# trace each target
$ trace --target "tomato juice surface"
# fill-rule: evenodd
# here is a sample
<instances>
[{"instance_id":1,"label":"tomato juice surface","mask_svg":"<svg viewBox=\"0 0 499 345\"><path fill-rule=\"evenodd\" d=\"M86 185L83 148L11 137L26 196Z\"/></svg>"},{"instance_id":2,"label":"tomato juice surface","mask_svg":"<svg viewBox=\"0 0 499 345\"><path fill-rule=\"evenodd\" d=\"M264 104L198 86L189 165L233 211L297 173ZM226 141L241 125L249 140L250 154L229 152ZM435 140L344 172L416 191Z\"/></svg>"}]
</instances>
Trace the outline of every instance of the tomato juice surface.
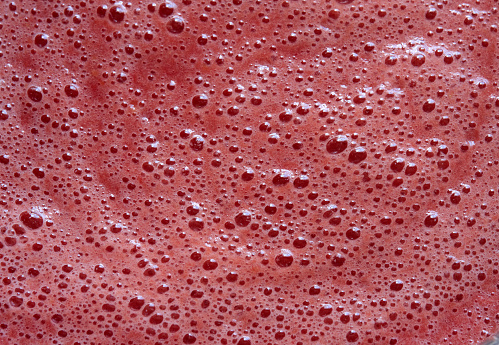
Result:
<instances>
[{"instance_id":1,"label":"tomato juice surface","mask_svg":"<svg viewBox=\"0 0 499 345\"><path fill-rule=\"evenodd\" d=\"M21 0L0 2L0 345L98 345L226 344L231 345L331 345L338 344L477 345L499 330L499 134L499 4L498 0L450 1L332 0L88 1Z\"/></svg>"}]
</instances>

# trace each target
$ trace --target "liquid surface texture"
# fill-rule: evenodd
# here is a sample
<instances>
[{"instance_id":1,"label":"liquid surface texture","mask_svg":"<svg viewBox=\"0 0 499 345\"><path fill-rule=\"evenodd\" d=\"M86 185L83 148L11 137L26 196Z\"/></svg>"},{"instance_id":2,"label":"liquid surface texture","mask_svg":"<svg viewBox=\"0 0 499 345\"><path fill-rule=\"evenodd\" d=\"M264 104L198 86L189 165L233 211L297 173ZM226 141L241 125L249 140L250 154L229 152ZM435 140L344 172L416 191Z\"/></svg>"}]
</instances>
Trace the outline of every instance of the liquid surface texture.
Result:
<instances>
[{"instance_id":1,"label":"liquid surface texture","mask_svg":"<svg viewBox=\"0 0 499 345\"><path fill-rule=\"evenodd\" d=\"M0 1L0 344L143 345L178 344L292 345L325 344L400 344L404 345L479 344L499 330L499 174L498 0L454 1L309 0L111 1Z\"/></svg>"}]
</instances>

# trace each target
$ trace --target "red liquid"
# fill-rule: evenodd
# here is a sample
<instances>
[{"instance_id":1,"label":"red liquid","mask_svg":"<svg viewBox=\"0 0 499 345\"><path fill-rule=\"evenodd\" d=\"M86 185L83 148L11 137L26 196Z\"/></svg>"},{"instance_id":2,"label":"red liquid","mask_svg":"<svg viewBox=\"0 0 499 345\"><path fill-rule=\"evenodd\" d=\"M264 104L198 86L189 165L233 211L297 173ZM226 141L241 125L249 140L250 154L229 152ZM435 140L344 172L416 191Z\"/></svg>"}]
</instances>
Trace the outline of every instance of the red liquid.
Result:
<instances>
[{"instance_id":1,"label":"red liquid","mask_svg":"<svg viewBox=\"0 0 499 345\"><path fill-rule=\"evenodd\" d=\"M196 1L111 3L100 1L61 3L49 1L1 2L0 13L1 108L0 167L2 218L0 244L0 344L478 344L499 329L497 218L498 153L497 132L499 114L497 2L484 1L460 5L454 2L426 3L375 1Z\"/></svg>"}]
</instances>

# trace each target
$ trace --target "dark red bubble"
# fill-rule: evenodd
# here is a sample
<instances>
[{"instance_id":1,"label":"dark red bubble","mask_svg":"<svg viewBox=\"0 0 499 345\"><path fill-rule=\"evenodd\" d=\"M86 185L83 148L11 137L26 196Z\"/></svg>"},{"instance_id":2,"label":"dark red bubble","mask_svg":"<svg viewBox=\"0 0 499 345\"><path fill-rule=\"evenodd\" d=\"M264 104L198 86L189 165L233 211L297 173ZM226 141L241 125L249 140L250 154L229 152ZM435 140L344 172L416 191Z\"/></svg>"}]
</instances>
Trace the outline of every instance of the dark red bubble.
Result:
<instances>
[{"instance_id":1,"label":"dark red bubble","mask_svg":"<svg viewBox=\"0 0 499 345\"><path fill-rule=\"evenodd\" d=\"M403 282L400 280L396 280L390 284L390 290L394 291L398 291L402 290L403 286Z\"/></svg>"},{"instance_id":2,"label":"dark red bubble","mask_svg":"<svg viewBox=\"0 0 499 345\"><path fill-rule=\"evenodd\" d=\"M121 5L113 5L109 10L109 18L112 22L117 23L119 23L123 21L125 17L126 11L126 9Z\"/></svg>"},{"instance_id":3,"label":"dark red bubble","mask_svg":"<svg viewBox=\"0 0 499 345\"><path fill-rule=\"evenodd\" d=\"M30 99L34 102L39 102L42 100L43 96L42 90L41 87L36 86L32 86L27 90L27 94L29 98Z\"/></svg>"},{"instance_id":4,"label":"dark red bubble","mask_svg":"<svg viewBox=\"0 0 499 345\"><path fill-rule=\"evenodd\" d=\"M347 137L343 135L340 135L336 137L329 140L326 146L326 150L330 153L333 154L337 154L342 152L346 149L348 145L348 141Z\"/></svg>"},{"instance_id":5,"label":"dark red bubble","mask_svg":"<svg viewBox=\"0 0 499 345\"><path fill-rule=\"evenodd\" d=\"M167 30L171 33L175 34L179 34L183 32L185 25L184 21L182 18L178 17L174 17L170 19L167 24Z\"/></svg>"},{"instance_id":6,"label":"dark red bubble","mask_svg":"<svg viewBox=\"0 0 499 345\"><path fill-rule=\"evenodd\" d=\"M352 163L357 164L363 161L367 158L367 153L364 147L356 147L355 149L351 151L348 157L348 161Z\"/></svg>"},{"instance_id":7,"label":"dark red bubble","mask_svg":"<svg viewBox=\"0 0 499 345\"><path fill-rule=\"evenodd\" d=\"M283 249L280 254L279 254L275 257L275 261L278 266L281 267L285 268L291 266L293 262L293 257L292 253L288 250Z\"/></svg>"},{"instance_id":8,"label":"dark red bubble","mask_svg":"<svg viewBox=\"0 0 499 345\"><path fill-rule=\"evenodd\" d=\"M35 212L29 211L25 211L21 213L19 218L22 223L27 227L31 229L36 229L40 228L43 224L43 219L41 215Z\"/></svg>"}]
</instances>

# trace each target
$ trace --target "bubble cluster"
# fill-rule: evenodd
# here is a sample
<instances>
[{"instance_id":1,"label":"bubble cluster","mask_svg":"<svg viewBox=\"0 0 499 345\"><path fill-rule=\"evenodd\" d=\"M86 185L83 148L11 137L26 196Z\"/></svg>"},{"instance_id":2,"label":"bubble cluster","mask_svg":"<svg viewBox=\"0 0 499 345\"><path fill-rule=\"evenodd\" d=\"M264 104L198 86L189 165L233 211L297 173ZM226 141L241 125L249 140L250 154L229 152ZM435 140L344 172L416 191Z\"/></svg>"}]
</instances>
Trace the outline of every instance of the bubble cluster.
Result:
<instances>
[{"instance_id":1,"label":"bubble cluster","mask_svg":"<svg viewBox=\"0 0 499 345\"><path fill-rule=\"evenodd\" d=\"M0 58L2 69L0 88L0 287L0 344L195 344L250 345L273 344L478 344L499 330L499 271L497 214L499 110L497 8L493 1L462 2L325 0L314 1L172 0L150 1L8 1L0 2Z\"/></svg>"}]
</instances>

